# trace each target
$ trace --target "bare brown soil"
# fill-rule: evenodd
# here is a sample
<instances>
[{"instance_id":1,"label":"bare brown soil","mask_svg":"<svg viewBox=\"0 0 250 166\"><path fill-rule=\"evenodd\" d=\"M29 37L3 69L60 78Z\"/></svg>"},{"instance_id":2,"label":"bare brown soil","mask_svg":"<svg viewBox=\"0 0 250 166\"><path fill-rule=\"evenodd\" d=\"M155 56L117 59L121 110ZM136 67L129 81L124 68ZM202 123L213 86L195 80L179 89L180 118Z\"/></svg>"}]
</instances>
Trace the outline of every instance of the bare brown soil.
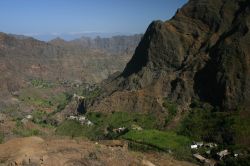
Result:
<instances>
[{"instance_id":1,"label":"bare brown soil","mask_svg":"<svg viewBox=\"0 0 250 166\"><path fill-rule=\"evenodd\" d=\"M0 165L13 165L22 166L27 165L50 166L78 166L76 165L82 166L86 165L103 166L108 165L114 166L121 165L119 166L135 165L139 165L152 166L156 165L163 166L189 166L194 165L187 162L174 160L173 158L166 154L161 154L155 153L151 154L147 154L136 152L129 152L126 148L118 147L112 147L89 141L81 139L81 140L76 139L62 138L52 138L30 137L26 137L24 138L16 138L9 141L3 144L0 144Z\"/></svg>"}]
</instances>

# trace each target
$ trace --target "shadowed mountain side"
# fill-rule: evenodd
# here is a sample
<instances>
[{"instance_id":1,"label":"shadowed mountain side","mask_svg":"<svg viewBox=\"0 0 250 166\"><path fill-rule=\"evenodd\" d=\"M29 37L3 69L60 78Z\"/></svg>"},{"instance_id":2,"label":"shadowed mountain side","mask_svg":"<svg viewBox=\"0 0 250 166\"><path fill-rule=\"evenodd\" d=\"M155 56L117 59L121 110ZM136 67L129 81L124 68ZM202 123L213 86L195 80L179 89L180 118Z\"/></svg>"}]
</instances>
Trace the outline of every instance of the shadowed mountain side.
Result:
<instances>
[{"instance_id":1,"label":"shadowed mountain side","mask_svg":"<svg viewBox=\"0 0 250 166\"><path fill-rule=\"evenodd\" d=\"M250 13L250 3L246 0L190 0L184 7L177 11L175 16L170 20L165 22L159 21L155 21L151 23L138 46L132 58L127 65L125 69L119 76L111 78L103 82L103 91L106 93L89 109L99 111L134 111L159 112L163 111L162 103L165 98L172 102L176 102L182 110L186 110L193 101L201 99L203 101L208 102L225 110L234 110L240 107L249 107L250 99L250 71L249 67L250 63L249 47L250 41L249 31Z\"/></svg>"}]
</instances>

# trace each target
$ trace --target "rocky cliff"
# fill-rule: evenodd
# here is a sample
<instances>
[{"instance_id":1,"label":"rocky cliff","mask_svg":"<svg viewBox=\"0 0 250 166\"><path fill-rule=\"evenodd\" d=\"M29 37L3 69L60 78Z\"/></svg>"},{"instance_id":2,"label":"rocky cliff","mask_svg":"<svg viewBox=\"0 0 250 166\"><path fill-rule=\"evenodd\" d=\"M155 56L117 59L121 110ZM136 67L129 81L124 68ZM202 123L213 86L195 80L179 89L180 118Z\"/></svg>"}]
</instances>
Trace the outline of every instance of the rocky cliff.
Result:
<instances>
[{"instance_id":1,"label":"rocky cliff","mask_svg":"<svg viewBox=\"0 0 250 166\"><path fill-rule=\"evenodd\" d=\"M164 22L160 21L155 21L151 23L138 46L132 58L121 75L111 78L103 83L103 87L105 94L91 108L91 110L104 111L136 111L159 112L163 111L162 104L165 99L177 103L182 110L186 110L193 101L200 100L207 102L224 110L234 110L241 106L249 107L250 103L250 36L249 32L250 22L250 2L247 0L190 0L187 4L177 11L174 17L168 21Z\"/></svg>"}]
</instances>

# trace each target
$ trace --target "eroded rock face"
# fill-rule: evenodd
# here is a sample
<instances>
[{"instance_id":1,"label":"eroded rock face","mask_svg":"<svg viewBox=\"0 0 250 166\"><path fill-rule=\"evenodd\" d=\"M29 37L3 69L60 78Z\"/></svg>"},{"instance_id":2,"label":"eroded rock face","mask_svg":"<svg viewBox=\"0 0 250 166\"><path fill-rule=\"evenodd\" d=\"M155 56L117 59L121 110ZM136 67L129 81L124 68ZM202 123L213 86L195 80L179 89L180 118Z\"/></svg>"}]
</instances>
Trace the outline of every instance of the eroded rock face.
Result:
<instances>
[{"instance_id":1,"label":"eroded rock face","mask_svg":"<svg viewBox=\"0 0 250 166\"><path fill-rule=\"evenodd\" d=\"M250 21L250 2L246 0L191 0L179 10L171 20L165 22L159 21L155 21L151 23L136 50L134 55L127 65L125 69L119 76L104 82L103 86L105 91L104 100L100 100L93 105L92 110L111 111L124 110L123 105L125 105L133 111L150 111L161 110L162 99L166 97L172 101L178 103L182 109L187 109L192 100L200 99L213 105L218 106L225 110L234 110L241 106L249 107L250 99L250 71L249 67L250 63L249 47L250 41L249 31ZM136 108L131 106L132 99L135 103L142 102ZM151 98L149 102L145 100L145 95ZM123 100L116 100L120 95L122 96Z\"/></svg>"}]
</instances>

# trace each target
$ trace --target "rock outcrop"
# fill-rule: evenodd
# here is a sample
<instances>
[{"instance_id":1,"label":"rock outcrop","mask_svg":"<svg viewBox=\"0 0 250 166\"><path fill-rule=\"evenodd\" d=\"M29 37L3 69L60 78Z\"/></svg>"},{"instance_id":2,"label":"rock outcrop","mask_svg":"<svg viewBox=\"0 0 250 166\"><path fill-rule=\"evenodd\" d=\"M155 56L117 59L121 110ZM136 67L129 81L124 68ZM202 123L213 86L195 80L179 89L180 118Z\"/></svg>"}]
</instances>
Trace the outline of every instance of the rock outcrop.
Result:
<instances>
[{"instance_id":1,"label":"rock outcrop","mask_svg":"<svg viewBox=\"0 0 250 166\"><path fill-rule=\"evenodd\" d=\"M119 76L113 77L103 83L103 87L105 94L93 106L91 110L100 111L144 111L151 112L163 111L162 105L163 99L167 99L178 104L182 110L188 109L189 105L195 100L202 100L220 108L226 111L234 110L241 106L249 107L250 103L250 36L249 32L250 22L250 2L247 0L190 0L187 4L177 11L175 16L170 20L165 22L159 21L155 21L151 23L138 46L132 58L127 65L125 69Z\"/></svg>"}]
</instances>

